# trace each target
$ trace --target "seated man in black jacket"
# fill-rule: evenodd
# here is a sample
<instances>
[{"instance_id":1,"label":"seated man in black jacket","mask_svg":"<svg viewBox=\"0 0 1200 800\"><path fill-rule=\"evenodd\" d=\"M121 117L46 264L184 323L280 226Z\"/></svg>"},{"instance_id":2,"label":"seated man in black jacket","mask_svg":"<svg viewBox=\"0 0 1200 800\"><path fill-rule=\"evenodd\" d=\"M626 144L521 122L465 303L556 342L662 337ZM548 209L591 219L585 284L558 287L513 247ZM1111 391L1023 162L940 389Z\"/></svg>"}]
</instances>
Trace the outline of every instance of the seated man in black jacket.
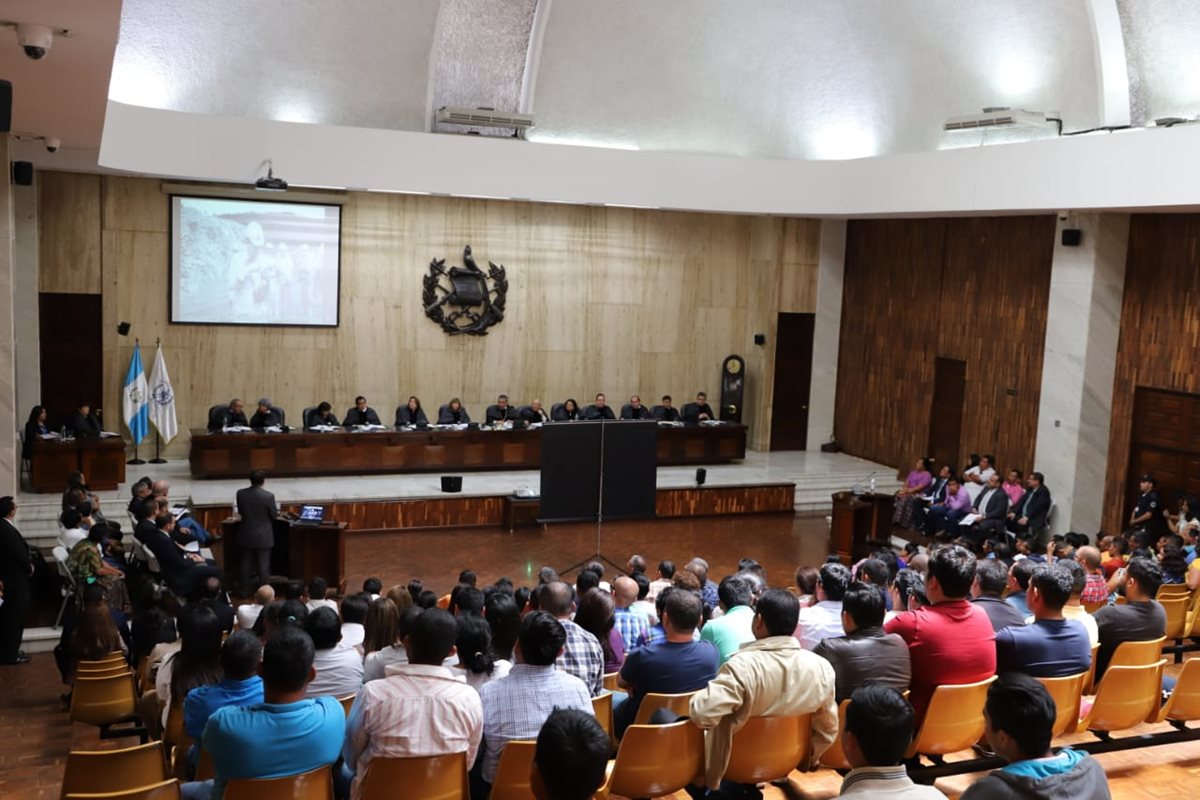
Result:
<instances>
[{"instance_id":1,"label":"seated man in black jacket","mask_svg":"<svg viewBox=\"0 0 1200 800\"><path fill-rule=\"evenodd\" d=\"M365 397L358 395L355 399L355 406L347 411L344 420L344 425L348 428L358 425L362 426L369 425L373 425L377 426L382 424L376 411L368 405Z\"/></svg>"},{"instance_id":2,"label":"seated man in black jacket","mask_svg":"<svg viewBox=\"0 0 1200 800\"><path fill-rule=\"evenodd\" d=\"M162 576L171 590L182 597L193 599L200 595L207 580L211 577L221 578L221 571L198 554L185 552L171 537L175 522L174 518L169 512L158 516L153 523L155 530L151 534L140 521L135 535L157 560Z\"/></svg>"},{"instance_id":3,"label":"seated man in black jacket","mask_svg":"<svg viewBox=\"0 0 1200 800\"><path fill-rule=\"evenodd\" d=\"M493 425L517 419L516 409L509 404L507 395L503 394L498 396L497 403L492 405L488 406L485 412L485 422L489 425Z\"/></svg>"},{"instance_id":4,"label":"seated man in black jacket","mask_svg":"<svg viewBox=\"0 0 1200 800\"><path fill-rule=\"evenodd\" d=\"M650 410L642 404L638 395L632 395L628 404L623 407L621 411L621 419L643 420L651 417Z\"/></svg>"},{"instance_id":5,"label":"seated man in black jacket","mask_svg":"<svg viewBox=\"0 0 1200 800\"><path fill-rule=\"evenodd\" d=\"M707 402L707 396L705 392L699 392L696 396L696 401L692 403L686 403L682 410L682 418L685 423L692 424L715 419L715 415L711 407Z\"/></svg>"},{"instance_id":6,"label":"seated man in black jacket","mask_svg":"<svg viewBox=\"0 0 1200 800\"><path fill-rule=\"evenodd\" d=\"M339 422L332 412L331 404L323 400L318 406L310 410L304 422L305 429L310 429L319 426L339 426Z\"/></svg>"},{"instance_id":7,"label":"seated man in black jacket","mask_svg":"<svg viewBox=\"0 0 1200 800\"><path fill-rule=\"evenodd\" d=\"M580 414L580 419L589 420L601 420L599 419L611 420L615 419L615 415L611 407L607 407L606 398L603 393L597 393L594 404L584 407Z\"/></svg>"},{"instance_id":8,"label":"seated man in black jacket","mask_svg":"<svg viewBox=\"0 0 1200 800\"><path fill-rule=\"evenodd\" d=\"M279 410L274 407L269 398L264 397L259 399L257 410L250 420L250 427L255 428L262 428L282 426L282 416Z\"/></svg>"},{"instance_id":9,"label":"seated man in black jacket","mask_svg":"<svg viewBox=\"0 0 1200 800\"><path fill-rule=\"evenodd\" d=\"M1024 495L1011 509L1007 516L1007 529L1020 537L1036 535L1046 526L1052 500L1050 492L1044 485L1044 475L1039 472L1032 472L1026 481L1027 489Z\"/></svg>"},{"instance_id":10,"label":"seated man in black jacket","mask_svg":"<svg viewBox=\"0 0 1200 800\"><path fill-rule=\"evenodd\" d=\"M664 395L661 400L661 404L652 408L652 415L657 421L672 422L676 422L680 420L679 410L672 406L672 399L670 395Z\"/></svg>"},{"instance_id":11,"label":"seated man in black jacket","mask_svg":"<svg viewBox=\"0 0 1200 800\"><path fill-rule=\"evenodd\" d=\"M883 631L884 607L883 590L870 584L855 582L848 587L842 601L842 624L846 634L840 637L824 638L812 652L827 659L833 666L836 678L836 701L840 702L850 696L856 688L867 683L882 683L903 691L908 690L911 677L911 663L907 643L897 634L888 634Z\"/></svg>"},{"instance_id":12,"label":"seated man in black jacket","mask_svg":"<svg viewBox=\"0 0 1200 800\"><path fill-rule=\"evenodd\" d=\"M213 414L210 420L210 430L218 431L224 428L239 426L248 427L249 423L245 414L242 400L238 398L233 398L225 409L219 410Z\"/></svg>"},{"instance_id":13,"label":"seated man in black jacket","mask_svg":"<svg viewBox=\"0 0 1200 800\"><path fill-rule=\"evenodd\" d=\"M542 406L541 400L536 398L531 401L529 405L521 408L518 413L519 418L528 424L543 424L549 421L549 416Z\"/></svg>"},{"instance_id":14,"label":"seated man in black jacket","mask_svg":"<svg viewBox=\"0 0 1200 800\"><path fill-rule=\"evenodd\" d=\"M101 424L88 403L83 403L77 407L77 410L70 420L67 427L69 432L73 435L80 438L98 438L101 434Z\"/></svg>"}]
</instances>

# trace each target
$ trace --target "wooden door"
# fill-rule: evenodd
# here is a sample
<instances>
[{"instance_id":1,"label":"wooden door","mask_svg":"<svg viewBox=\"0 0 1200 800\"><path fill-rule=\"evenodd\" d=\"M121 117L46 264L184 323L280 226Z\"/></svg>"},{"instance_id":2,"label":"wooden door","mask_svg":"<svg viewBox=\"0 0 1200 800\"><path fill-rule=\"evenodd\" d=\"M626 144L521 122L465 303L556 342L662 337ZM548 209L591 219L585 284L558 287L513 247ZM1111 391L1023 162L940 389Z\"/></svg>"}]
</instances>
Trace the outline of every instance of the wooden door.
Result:
<instances>
[{"instance_id":1,"label":"wooden door","mask_svg":"<svg viewBox=\"0 0 1200 800\"><path fill-rule=\"evenodd\" d=\"M1156 479L1158 492L1165 507L1174 510L1177 498L1182 492L1200 497L1200 396L1138 387L1135 392L1134 411L1129 462L1126 474L1123 520L1128 519L1140 493L1139 483L1142 475L1149 474Z\"/></svg>"},{"instance_id":2,"label":"wooden door","mask_svg":"<svg viewBox=\"0 0 1200 800\"><path fill-rule=\"evenodd\" d=\"M66 422L79 404L88 403L95 410L102 405L102 335L101 296L97 294L43 293L39 294L39 325L42 404L47 408L48 424L55 430ZM119 430L121 409L111 409L101 422L106 430Z\"/></svg>"},{"instance_id":3,"label":"wooden door","mask_svg":"<svg viewBox=\"0 0 1200 800\"><path fill-rule=\"evenodd\" d=\"M811 381L813 340L816 314L806 313L780 313L778 316L771 426L770 450L803 450L807 448L808 409Z\"/></svg>"},{"instance_id":4,"label":"wooden door","mask_svg":"<svg viewBox=\"0 0 1200 800\"><path fill-rule=\"evenodd\" d=\"M935 460L934 472L947 463L956 474L961 466L960 444L965 395L965 383L966 365L965 361L938 357L935 361L935 375L934 394L931 409L928 441L926 454Z\"/></svg>"}]
</instances>

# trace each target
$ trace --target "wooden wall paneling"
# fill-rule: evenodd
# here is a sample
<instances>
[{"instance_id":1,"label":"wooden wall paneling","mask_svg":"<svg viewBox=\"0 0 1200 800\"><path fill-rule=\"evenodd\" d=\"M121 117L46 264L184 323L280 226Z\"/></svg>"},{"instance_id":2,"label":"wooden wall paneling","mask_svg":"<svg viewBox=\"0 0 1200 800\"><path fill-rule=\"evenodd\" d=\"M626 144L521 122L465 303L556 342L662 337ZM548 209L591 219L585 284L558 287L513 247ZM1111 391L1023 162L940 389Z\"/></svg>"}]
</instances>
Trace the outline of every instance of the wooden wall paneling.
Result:
<instances>
[{"instance_id":1,"label":"wooden wall paneling","mask_svg":"<svg viewBox=\"0 0 1200 800\"><path fill-rule=\"evenodd\" d=\"M458 395L477 418L501 391L520 404L538 396L547 406L571 396L585 404L597 390L607 392L615 406L637 392L649 403L670 392L680 405L700 389L716 394L722 358L740 352L748 361L746 420L751 427L751 446L764 446L768 432L774 319L783 298L797 311L815 295L819 226L808 220L362 193L345 195L339 329L291 329L169 325L167 304L169 203L158 180L110 176L63 176L47 179L71 195L92 198L85 213L76 213L77 202L44 202L43 224L60 238L96 242L94 291L103 287L105 332L124 319L132 323L149 367L155 336L161 336L175 388L181 430L203 423L208 406L238 396L251 403L264 394L286 410L294 423L303 407L327 398L341 415L359 392L390 422L395 406L416 393L429 411ZM459 264L463 245L470 243L479 260L505 264L510 280L506 318L485 337L447 336L422 314L421 281L433 256ZM134 340L105 335L105 407L116 409ZM51 248L41 264L45 284L58 286L75 281L65 260ZM186 454L189 436L183 434L166 453L174 459ZM751 336L768 333L768 348L755 348Z\"/></svg>"},{"instance_id":2,"label":"wooden wall paneling","mask_svg":"<svg viewBox=\"0 0 1200 800\"><path fill-rule=\"evenodd\" d=\"M39 266L39 291L57 293L100 293L101 286L101 176L38 170Z\"/></svg>"},{"instance_id":3,"label":"wooden wall paneling","mask_svg":"<svg viewBox=\"0 0 1200 800\"><path fill-rule=\"evenodd\" d=\"M1053 216L1029 217L853 221L849 224L835 423L835 435L847 452L904 469L927 445L935 358L939 356L967 361L967 386L961 445L963 452L993 452L1003 467L1016 466L1029 471L1034 453L1054 230Z\"/></svg>"},{"instance_id":4,"label":"wooden wall paneling","mask_svg":"<svg viewBox=\"0 0 1200 800\"><path fill-rule=\"evenodd\" d=\"M1105 487L1105 505L1102 520L1106 530L1119 531L1128 516L1126 491L1131 463L1131 444L1134 437L1134 419L1141 411L1134 406L1138 387L1200 395L1200 374L1195 365L1200 362L1200 214L1149 214L1132 216L1131 222L1120 332L1116 363Z\"/></svg>"}]
</instances>

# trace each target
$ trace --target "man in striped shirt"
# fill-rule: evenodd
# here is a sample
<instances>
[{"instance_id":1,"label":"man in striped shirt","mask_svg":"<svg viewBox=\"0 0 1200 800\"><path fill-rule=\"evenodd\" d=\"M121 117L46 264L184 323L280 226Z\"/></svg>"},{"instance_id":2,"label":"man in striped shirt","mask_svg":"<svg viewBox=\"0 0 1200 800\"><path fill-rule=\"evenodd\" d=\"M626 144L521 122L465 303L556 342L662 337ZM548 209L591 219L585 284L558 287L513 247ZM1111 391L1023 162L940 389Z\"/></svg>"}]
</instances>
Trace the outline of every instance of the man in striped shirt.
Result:
<instances>
[{"instance_id":1,"label":"man in striped shirt","mask_svg":"<svg viewBox=\"0 0 1200 800\"><path fill-rule=\"evenodd\" d=\"M578 678L585 684L593 698L603 692L604 657L602 648L595 636L569 619L574 608L572 588L563 581L552 581L539 588L539 607L553 616L559 621L565 631L566 639L563 649L556 662L557 668Z\"/></svg>"}]
</instances>

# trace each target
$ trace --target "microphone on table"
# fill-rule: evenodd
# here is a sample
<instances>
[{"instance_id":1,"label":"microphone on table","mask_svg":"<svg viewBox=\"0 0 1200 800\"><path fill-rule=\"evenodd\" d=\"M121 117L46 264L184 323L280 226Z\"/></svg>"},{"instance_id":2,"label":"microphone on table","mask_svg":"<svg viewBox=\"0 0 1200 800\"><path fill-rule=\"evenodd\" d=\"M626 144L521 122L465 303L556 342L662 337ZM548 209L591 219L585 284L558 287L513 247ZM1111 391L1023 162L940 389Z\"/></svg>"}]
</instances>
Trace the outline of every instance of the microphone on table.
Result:
<instances>
[{"instance_id":1,"label":"microphone on table","mask_svg":"<svg viewBox=\"0 0 1200 800\"><path fill-rule=\"evenodd\" d=\"M864 481L868 481L876 475L878 471L874 470L853 484L851 489L851 493L856 496L864 494L863 483Z\"/></svg>"}]
</instances>

